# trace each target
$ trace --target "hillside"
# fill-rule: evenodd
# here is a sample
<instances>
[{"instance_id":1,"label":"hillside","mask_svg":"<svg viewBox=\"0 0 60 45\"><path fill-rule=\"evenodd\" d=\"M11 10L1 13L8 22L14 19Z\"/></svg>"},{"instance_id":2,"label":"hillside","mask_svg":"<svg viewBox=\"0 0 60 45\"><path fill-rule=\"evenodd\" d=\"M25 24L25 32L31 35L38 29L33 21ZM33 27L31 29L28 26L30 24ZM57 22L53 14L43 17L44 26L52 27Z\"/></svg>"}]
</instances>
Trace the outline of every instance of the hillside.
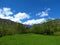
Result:
<instances>
[{"instance_id":1,"label":"hillside","mask_svg":"<svg viewBox=\"0 0 60 45\"><path fill-rule=\"evenodd\" d=\"M20 23L17 23L17 22L13 22L14 21L8 20L8 19L0 19L0 36L4 36L4 35L12 35L12 34L17 34L19 31L22 30L22 28L24 28L23 24ZM23 27L21 28L21 27Z\"/></svg>"},{"instance_id":2,"label":"hillside","mask_svg":"<svg viewBox=\"0 0 60 45\"><path fill-rule=\"evenodd\" d=\"M13 25L17 24L17 23L7 19L1 19L0 17L0 25L3 24L10 25L15 24Z\"/></svg>"},{"instance_id":3,"label":"hillside","mask_svg":"<svg viewBox=\"0 0 60 45\"><path fill-rule=\"evenodd\" d=\"M29 33L39 34L50 35L54 35L55 32L60 32L60 19L50 20L48 20L48 21L41 24L35 24L31 26L32 25L24 25L20 23L14 22L10 20L6 19L0 19L0 37L7 35L22 34ZM60 35L60 34L59 33L59 35Z\"/></svg>"},{"instance_id":4,"label":"hillside","mask_svg":"<svg viewBox=\"0 0 60 45\"><path fill-rule=\"evenodd\" d=\"M35 24L31 27L30 31L31 29L33 33L39 34L43 34L52 35L56 32L60 32L60 19L56 19L54 20L48 20L48 21L41 24Z\"/></svg>"}]
</instances>

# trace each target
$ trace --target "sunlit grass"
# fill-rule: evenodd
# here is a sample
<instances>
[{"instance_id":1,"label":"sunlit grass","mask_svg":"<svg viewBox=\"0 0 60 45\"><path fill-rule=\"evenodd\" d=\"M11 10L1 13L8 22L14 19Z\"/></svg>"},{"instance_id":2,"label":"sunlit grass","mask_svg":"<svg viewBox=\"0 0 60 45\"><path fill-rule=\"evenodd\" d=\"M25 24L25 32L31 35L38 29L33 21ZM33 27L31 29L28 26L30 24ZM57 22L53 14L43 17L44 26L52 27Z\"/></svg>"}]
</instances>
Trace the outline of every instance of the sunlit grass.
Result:
<instances>
[{"instance_id":1,"label":"sunlit grass","mask_svg":"<svg viewBox=\"0 0 60 45\"><path fill-rule=\"evenodd\" d=\"M44 35L32 34L21 34L19 35L18 33L17 35L7 36L1 37L0 40L0 45L60 45L60 36L48 36Z\"/></svg>"}]
</instances>

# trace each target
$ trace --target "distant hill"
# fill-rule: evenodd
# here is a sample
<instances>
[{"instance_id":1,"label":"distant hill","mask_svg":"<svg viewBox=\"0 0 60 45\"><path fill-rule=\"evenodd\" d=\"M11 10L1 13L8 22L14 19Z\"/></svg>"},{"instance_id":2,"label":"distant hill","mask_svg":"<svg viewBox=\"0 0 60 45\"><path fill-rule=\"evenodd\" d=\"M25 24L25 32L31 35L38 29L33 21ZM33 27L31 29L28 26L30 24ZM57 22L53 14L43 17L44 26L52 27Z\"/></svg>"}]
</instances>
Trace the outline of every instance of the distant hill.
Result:
<instances>
[{"instance_id":1,"label":"distant hill","mask_svg":"<svg viewBox=\"0 0 60 45\"><path fill-rule=\"evenodd\" d=\"M49 20L45 23L53 23L57 25L58 26L60 26L60 19L57 19L53 20Z\"/></svg>"},{"instance_id":2,"label":"distant hill","mask_svg":"<svg viewBox=\"0 0 60 45\"><path fill-rule=\"evenodd\" d=\"M1 19L0 17L0 25L3 24L9 25L13 24L16 25L17 23L7 19Z\"/></svg>"},{"instance_id":3,"label":"distant hill","mask_svg":"<svg viewBox=\"0 0 60 45\"><path fill-rule=\"evenodd\" d=\"M9 35L11 35L19 33L26 33L26 29L29 29L31 27L28 25L24 25L20 23L15 22L7 19L1 19L0 17L0 36Z\"/></svg>"},{"instance_id":4,"label":"distant hill","mask_svg":"<svg viewBox=\"0 0 60 45\"><path fill-rule=\"evenodd\" d=\"M49 20L41 24L34 24L31 28L32 32L37 34L41 34L52 35L56 32L60 32L60 19L57 19L53 20Z\"/></svg>"},{"instance_id":5,"label":"distant hill","mask_svg":"<svg viewBox=\"0 0 60 45\"><path fill-rule=\"evenodd\" d=\"M18 23L16 22L14 22L10 20L6 19L1 19L0 17L0 29L4 29L7 30L12 28L15 29L17 27Z\"/></svg>"}]
</instances>

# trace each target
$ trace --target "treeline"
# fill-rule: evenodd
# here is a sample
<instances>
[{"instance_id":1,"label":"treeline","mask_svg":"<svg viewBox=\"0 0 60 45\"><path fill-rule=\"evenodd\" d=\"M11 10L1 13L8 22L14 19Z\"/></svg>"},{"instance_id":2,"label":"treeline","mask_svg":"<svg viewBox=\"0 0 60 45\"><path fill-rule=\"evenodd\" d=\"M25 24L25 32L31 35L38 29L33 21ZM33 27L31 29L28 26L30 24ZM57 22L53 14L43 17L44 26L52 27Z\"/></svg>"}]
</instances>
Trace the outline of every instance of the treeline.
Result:
<instances>
[{"instance_id":1,"label":"treeline","mask_svg":"<svg viewBox=\"0 0 60 45\"><path fill-rule=\"evenodd\" d=\"M1 19L0 20L0 37L7 35L22 34L33 33L38 34L51 35L55 34L53 33L55 32L59 32L60 30L60 19L52 20L50 20L41 24L34 24L33 26L29 27L26 25L22 25L24 24L14 22L9 20Z\"/></svg>"},{"instance_id":2,"label":"treeline","mask_svg":"<svg viewBox=\"0 0 60 45\"><path fill-rule=\"evenodd\" d=\"M34 27L30 28L30 29L32 33L41 34L48 35L52 35L56 32L59 32L60 30L60 24L58 22L60 21L54 20L50 21L52 20L49 21L42 24L36 24L32 26Z\"/></svg>"}]
</instances>

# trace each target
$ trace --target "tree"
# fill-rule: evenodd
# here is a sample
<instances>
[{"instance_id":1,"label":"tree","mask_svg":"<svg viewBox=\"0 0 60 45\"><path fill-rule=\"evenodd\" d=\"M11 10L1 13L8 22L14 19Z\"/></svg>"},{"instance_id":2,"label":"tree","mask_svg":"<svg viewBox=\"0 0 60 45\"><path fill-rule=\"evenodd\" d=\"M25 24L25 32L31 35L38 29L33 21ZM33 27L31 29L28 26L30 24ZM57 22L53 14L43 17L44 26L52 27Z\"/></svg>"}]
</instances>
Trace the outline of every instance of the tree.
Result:
<instances>
[{"instance_id":1,"label":"tree","mask_svg":"<svg viewBox=\"0 0 60 45\"><path fill-rule=\"evenodd\" d=\"M20 23L19 22L17 27L18 33L28 33L26 31L26 27Z\"/></svg>"}]
</instances>

